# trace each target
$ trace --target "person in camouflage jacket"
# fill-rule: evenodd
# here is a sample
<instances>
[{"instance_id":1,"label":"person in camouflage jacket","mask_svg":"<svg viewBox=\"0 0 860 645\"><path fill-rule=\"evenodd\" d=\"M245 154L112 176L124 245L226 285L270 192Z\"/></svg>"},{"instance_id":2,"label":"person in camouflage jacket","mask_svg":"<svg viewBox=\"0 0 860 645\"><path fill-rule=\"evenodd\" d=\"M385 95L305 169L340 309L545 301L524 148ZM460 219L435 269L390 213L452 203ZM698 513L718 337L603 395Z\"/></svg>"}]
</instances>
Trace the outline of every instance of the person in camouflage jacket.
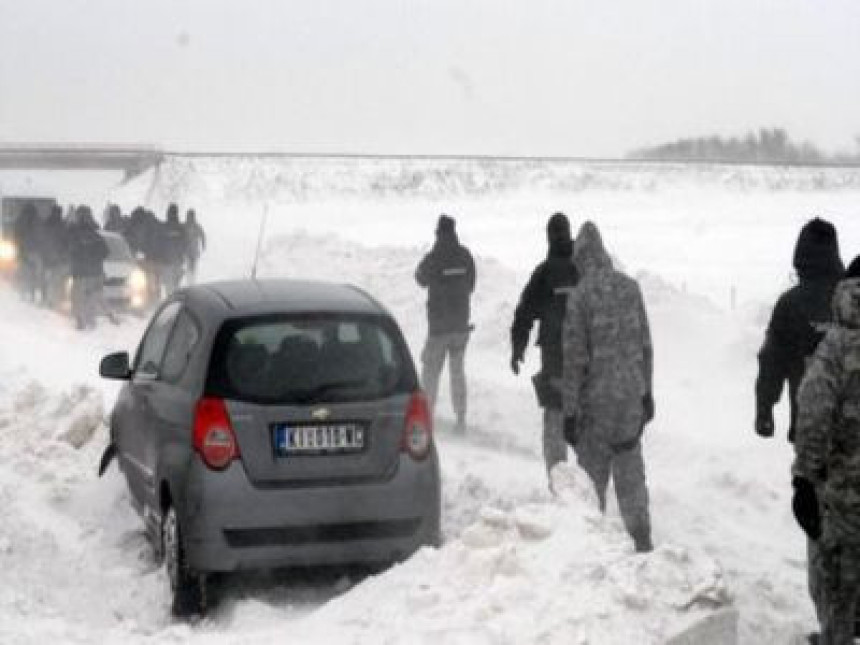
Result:
<instances>
[{"instance_id":1,"label":"person in camouflage jacket","mask_svg":"<svg viewBox=\"0 0 860 645\"><path fill-rule=\"evenodd\" d=\"M640 439L644 427L654 416L652 389L653 354L648 320L639 286L634 280L614 269L595 224L587 221L581 228L575 242L573 258L580 275L580 282L568 299L562 334L564 371L562 382L565 434L575 451L578 461L594 483L601 508L605 510L607 488L610 475L613 479L622 517L638 551L652 550L648 495Z\"/></svg>"},{"instance_id":2,"label":"person in camouflage jacket","mask_svg":"<svg viewBox=\"0 0 860 645\"><path fill-rule=\"evenodd\" d=\"M792 504L797 521L817 547L810 552L810 577L819 580L818 598L813 598L821 627L821 643L828 645L852 644L857 627L855 623L860 607L860 256L850 266L846 279L837 285L833 299L833 324L818 346L799 389L795 447L796 457L792 469L794 493Z\"/></svg>"}]
</instances>

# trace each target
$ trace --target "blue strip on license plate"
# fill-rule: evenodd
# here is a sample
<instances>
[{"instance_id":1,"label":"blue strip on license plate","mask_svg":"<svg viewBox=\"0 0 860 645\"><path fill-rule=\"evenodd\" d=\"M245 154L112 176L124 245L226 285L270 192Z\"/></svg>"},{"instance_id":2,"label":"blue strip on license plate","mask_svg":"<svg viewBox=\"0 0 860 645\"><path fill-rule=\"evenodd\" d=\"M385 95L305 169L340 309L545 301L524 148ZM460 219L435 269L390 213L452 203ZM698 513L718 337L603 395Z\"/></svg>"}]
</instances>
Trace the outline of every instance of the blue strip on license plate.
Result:
<instances>
[{"instance_id":1,"label":"blue strip on license plate","mask_svg":"<svg viewBox=\"0 0 860 645\"><path fill-rule=\"evenodd\" d=\"M284 424L275 426L273 435L275 453L279 456L284 456L296 454L313 454L347 452L354 452L362 450L365 444L365 430L362 426L352 423L305 425L294 425Z\"/></svg>"}]
</instances>

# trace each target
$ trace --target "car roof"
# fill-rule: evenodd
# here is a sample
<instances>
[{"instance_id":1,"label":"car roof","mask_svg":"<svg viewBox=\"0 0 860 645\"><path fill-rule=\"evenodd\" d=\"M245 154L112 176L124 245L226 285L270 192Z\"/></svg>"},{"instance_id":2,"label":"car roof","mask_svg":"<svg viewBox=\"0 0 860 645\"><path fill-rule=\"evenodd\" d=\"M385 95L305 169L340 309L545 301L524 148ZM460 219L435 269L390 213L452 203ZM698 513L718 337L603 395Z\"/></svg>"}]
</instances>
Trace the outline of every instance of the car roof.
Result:
<instances>
[{"instance_id":1,"label":"car roof","mask_svg":"<svg viewBox=\"0 0 860 645\"><path fill-rule=\"evenodd\" d=\"M187 303L206 309L221 318L229 318L280 313L344 313L388 315L384 307L367 293L352 285L308 280L274 279L246 279L202 284L182 289Z\"/></svg>"}]
</instances>

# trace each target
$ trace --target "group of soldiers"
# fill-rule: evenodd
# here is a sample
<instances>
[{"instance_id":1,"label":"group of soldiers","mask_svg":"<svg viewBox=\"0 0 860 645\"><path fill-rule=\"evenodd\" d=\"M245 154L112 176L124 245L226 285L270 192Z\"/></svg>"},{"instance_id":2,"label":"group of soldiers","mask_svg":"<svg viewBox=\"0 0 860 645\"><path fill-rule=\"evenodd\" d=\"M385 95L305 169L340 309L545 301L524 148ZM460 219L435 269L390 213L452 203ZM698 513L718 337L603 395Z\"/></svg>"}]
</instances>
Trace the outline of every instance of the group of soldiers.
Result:
<instances>
[{"instance_id":1,"label":"group of soldiers","mask_svg":"<svg viewBox=\"0 0 860 645\"><path fill-rule=\"evenodd\" d=\"M114 313L103 299L105 273L104 264L109 256L109 247L89 205L70 207L65 215L60 204L53 205L47 217L41 217L33 204L25 204L14 223L12 237L17 253L16 285L23 299L52 308L60 308L68 298L77 328L94 328L97 315L101 313L115 320ZM146 276L146 302L153 304L179 287L183 278L189 283L194 283L198 261L206 245L205 232L197 221L194 210L188 210L184 223L179 221L177 205L171 203L164 222L152 212L139 206L125 217L117 205L111 204L105 210L103 230L121 235Z\"/></svg>"},{"instance_id":2,"label":"group of soldiers","mask_svg":"<svg viewBox=\"0 0 860 645\"><path fill-rule=\"evenodd\" d=\"M543 408L543 451L551 491L553 487L553 467L567 459L568 445L574 450L577 460L594 485L601 510L605 512L608 483L612 478L623 520L638 553L653 550L647 486L641 447L643 428L655 416L652 389L653 355L648 319L638 283L614 268L595 223L584 222L574 243L568 218L562 213L554 213L547 223L548 257L537 265L522 291L511 328L511 370L519 375L532 328L538 322L537 342L541 355L541 370L532 378L539 405ZM438 221L434 248L423 258L416 273L416 281L428 290L428 336L422 355L422 383L434 407L440 375L446 356L449 360L450 388L458 432L465 432L467 398L464 357L472 326L469 319L469 302L477 280L472 254L457 239L454 219L444 214Z\"/></svg>"},{"instance_id":3,"label":"group of soldiers","mask_svg":"<svg viewBox=\"0 0 860 645\"><path fill-rule=\"evenodd\" d=\"M787 383L790 403L789 441L794 443L792 511L808 539L808 586L821 630L808 636L811 644L851 645L860 634L860 255L845 269L840 256L836 227L817 217L802 227L794 251L793 264L799 282L777 300L758 359L756 433L766 438L774 435L773 409ZM622 519L638 553L653 550L648 495L641 444L644 428L655 416L652 388L653 354L647 313L638 283L614 268L595 223L585 222L574 241L567 216L556 212L547 223L548 256L536 266L519 298L511 328L511 370L519 374L533 325L537 322L542 369L532 378L543 415L543 452L552 490L552 467L566 460L568 445L595 487L601 511L605 511L607 484L612 478ZM434 407L441 371L447 356L457 431L465 432L467 395L464 359L470 333L470 299L476 284L475 266L470 251L458 241L454 219L444 214L438 219L435 244L416 269L417 284L428 289L428 336L422 355L422 382Z\"/></svg>"}]
</instances>

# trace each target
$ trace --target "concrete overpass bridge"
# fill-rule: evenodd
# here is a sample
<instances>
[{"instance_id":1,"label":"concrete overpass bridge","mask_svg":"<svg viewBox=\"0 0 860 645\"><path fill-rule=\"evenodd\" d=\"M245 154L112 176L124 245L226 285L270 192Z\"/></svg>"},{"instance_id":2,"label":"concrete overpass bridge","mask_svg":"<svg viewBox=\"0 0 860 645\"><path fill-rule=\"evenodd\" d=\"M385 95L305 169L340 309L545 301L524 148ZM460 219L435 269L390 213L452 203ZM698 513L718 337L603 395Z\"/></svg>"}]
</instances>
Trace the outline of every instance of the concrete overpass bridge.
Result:
<instances>
[{"instance_id":1,"label":"concrete overpass bridge","mask_svg":"<svg viewBox=\"0 0 860 645\"><path fill-rule=\"evenodd\" d=\"M125 173L125 178L129 179L161 164L165 155L163 151L153 146L135 145L71 144L0 144L0 169L21 170L117 170Z\"/></svg>"}]
</instances>

